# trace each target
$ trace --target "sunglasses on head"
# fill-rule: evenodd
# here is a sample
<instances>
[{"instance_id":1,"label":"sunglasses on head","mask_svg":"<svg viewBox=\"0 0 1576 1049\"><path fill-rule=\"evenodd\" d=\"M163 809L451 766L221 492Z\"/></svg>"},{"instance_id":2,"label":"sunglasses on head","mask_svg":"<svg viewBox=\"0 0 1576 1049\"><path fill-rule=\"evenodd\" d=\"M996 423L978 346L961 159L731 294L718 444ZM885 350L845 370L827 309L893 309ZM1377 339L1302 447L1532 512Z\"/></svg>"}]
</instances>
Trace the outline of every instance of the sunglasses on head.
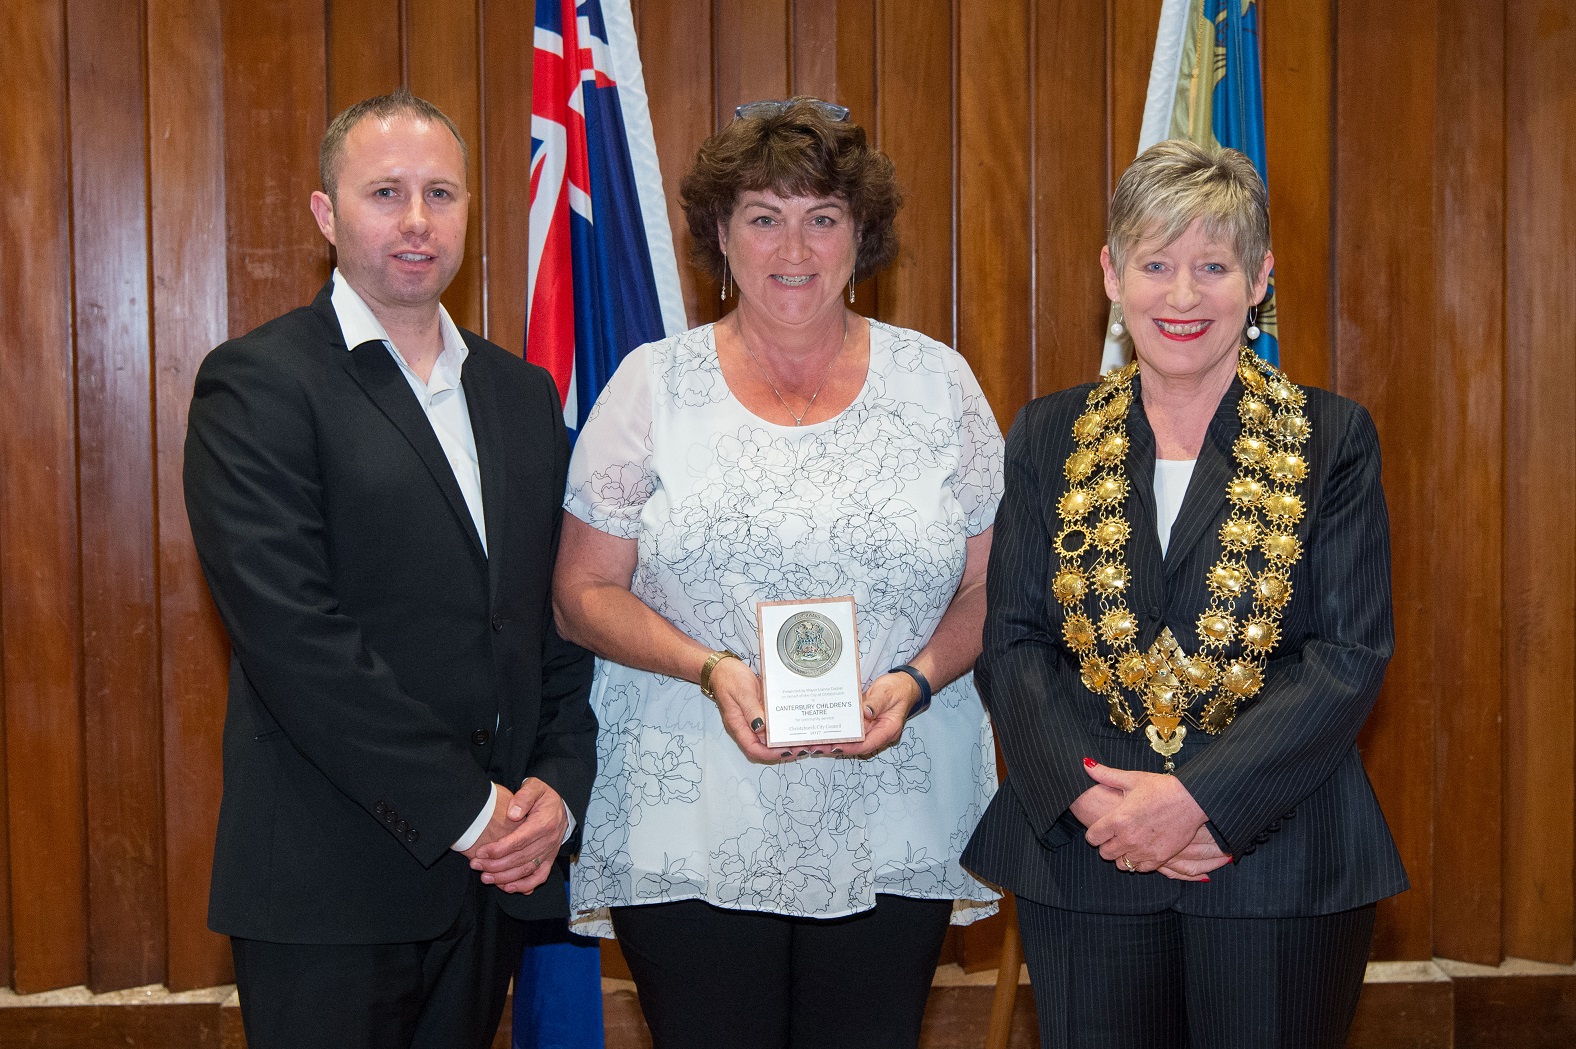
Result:
<instances>
[{"instance_id":1,"label":"sunglasses on head","mask_svg":"<svg viewBox=\"0 0 1576 1049\"><path fill-rule=\"evenodd\" d=\"M847 121L850 111L847 107L814 98L800 97L792 99L755 101L737 106L734 114L736 119L744 119L778 115L797 103L805 103L814 107L829 119L836 121Z\"/></svg>"}]
</instances>

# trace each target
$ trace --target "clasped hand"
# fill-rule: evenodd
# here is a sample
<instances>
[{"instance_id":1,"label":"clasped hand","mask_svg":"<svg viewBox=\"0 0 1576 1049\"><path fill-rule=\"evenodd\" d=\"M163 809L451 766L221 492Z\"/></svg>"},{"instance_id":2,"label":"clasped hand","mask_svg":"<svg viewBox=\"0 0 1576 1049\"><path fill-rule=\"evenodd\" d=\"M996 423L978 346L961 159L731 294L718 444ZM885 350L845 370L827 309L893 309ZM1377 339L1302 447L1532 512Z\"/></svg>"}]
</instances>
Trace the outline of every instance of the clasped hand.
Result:
<instances>
[{"instance_id":1,"label":"clasped hand","mask_svg":"<svg viewBox=\"0 0 1576 1049\"><path fill-rule=\"evenodd\" d=\"M541 779L527 778L518 791L512 793L495 785L495 808L481 837L464 853L473 869L481 872L481 880L511 893L529 894L545 881L568 830L568 817L561 796Z\"/></svg>"},{"instance_id":2,"label":"clasped hand","mask_svg":"<svg viewBox=\"0 0 1576 1049\"><path fill-rule=\"evenodd\" d=\"M750 760L762 763L774 763L823 754L847 757L869 756L895 743L901 736L908 712L919 697L918 685L908 675L888 673L876 678L862 696L864 739L863 743L784 749L766 747L763 692L759 677L740 659L724 659L713 668L710 681L725 729Z\"/></svg>"},{"instance_id":3,"label":"clasped hand","mask_svg":"<svg viewBox=\"0 0 1576 1049\"><path fill-rule=\"evenodd\" d=\"M1174 776L1111 768L1086 759L1085 770L1095 783L1072 803L1071 811L1087 828L1086 841L1099 849L1102 858L1116 863L1120 869L1138 872L1157 871L1174 880L1208 881L1207 873L1231 861L1231 856L1220 849L1205 824L1209 819L1181 782Z\"/></svg>"}]
</instances>

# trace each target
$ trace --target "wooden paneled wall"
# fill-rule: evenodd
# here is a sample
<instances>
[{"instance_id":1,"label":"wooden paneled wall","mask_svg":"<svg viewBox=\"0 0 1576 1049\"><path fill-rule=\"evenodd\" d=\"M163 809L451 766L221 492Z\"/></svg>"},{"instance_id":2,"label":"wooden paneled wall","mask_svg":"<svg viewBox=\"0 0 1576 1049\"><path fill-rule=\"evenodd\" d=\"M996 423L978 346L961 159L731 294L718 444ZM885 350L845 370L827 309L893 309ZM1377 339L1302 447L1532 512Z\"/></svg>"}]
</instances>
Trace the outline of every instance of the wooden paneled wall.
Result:
<instances>
[{"instance_id":1,"label":"wooden paneled wall","mask_svg":"<svg viewBox=\"0 0 1576 1049\"><path fill-rule=\"evenodd\" d=\"M22 0L0 6L3 88L0 296L0 968L19 991L86 983L98 991L161 981L177 990L229 979L227 947L203 926L217 794L226 651L191 550L180 491L181 444L192 375L210 346L308 299L328 273L329 255L307 211L320 132L343 104L403 83L447 109L471 141L473 209L465 266L448 297L457 320L516 350L522 345L529 148L530 4L487 0ZM1398 654L1362 745L1415 886L1383 907L1376 957L1572 961L1576 940L1576 301L1568 260L1576 241L1575 14L1566 0L1395 0L1387 4L1262 0L1270 175L1284 358L1295 379L1330 386L1369 405L1380 427L1395 545ZM1004 427L1027 399L1093 376L1105 310L1097 263L1107 191L1135 149L1159 0L636 0L635 12L669 200L697 145L742 101L808 92L845 102L897 164L907 198L896 265L858 289L858 308L953 343L972 361ZM692 321L717 317L717 288L684 263L680 273ZM964 953L989 953L988 933L974 933ZM670 204L681 252L689 236Z\"/></svg>"}]
</instances>

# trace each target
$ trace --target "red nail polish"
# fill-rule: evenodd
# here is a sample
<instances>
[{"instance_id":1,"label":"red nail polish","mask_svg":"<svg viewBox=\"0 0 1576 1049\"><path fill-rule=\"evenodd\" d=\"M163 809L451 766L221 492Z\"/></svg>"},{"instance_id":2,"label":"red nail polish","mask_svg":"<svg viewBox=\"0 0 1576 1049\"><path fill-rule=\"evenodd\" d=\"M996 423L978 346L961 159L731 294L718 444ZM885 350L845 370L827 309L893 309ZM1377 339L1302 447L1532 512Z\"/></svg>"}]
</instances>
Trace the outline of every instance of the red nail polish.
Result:
<instances>
[{"instance_id":1,"label":"red nail polish","mask_svg":"<svg viewBox=\"0 0 1576 1049\"><path fill-rule=\"evenodd\" d=\"M1201 877L1201 881L1206 883L1210 881L1210 878L1206 875Z\"/></svg>"},{"instance_id":2,"label":"red nail polish","mask_svg":"<svg viewBox=\"0 0 1576 1049\"><path fill-rule=\"evenodd\" d=\"M1092 758L1086 757L1082 760L1087 768L1092 768L1096 767L1098 763Z\"/></svg>"}]
</instances>

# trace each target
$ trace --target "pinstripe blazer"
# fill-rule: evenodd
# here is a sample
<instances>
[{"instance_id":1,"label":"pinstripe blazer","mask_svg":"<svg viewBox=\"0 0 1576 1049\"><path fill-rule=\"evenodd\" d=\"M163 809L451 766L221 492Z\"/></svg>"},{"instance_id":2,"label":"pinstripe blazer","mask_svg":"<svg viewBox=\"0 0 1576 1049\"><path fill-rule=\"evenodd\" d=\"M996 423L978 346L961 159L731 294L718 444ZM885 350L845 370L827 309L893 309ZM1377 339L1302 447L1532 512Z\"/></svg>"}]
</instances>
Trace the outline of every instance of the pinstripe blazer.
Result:
<instances>
[{"instance_id":1,"label":"pinstripe blazer","mask_svg":"<svg viewBox=\"0 0 1576 1049\"><path fill-rule=\"evenodd\" d=\"M1081 685L1077 661L1062 640L1063 609L1051 596L1058 500L1067 487L1062 466L1075 445L1070 431L1092 386L1086 385L1036 400L1021 411L1007 443L1006 488L997 519L988 576L988 609L976 679L1005 753L1008 774L973 836L962 862L982 876L1042 904L1095 913L1147 913L1167 909L1205 916L1284 917L1326 914L1369 903L1407 889L1406 875L1355 746L1393 648L1388 527L1375 426L1362 406L1324 390L1305 388L1312 435L1304 450L1311 469L1302 489L1307 510L1296 529L1306 551L1292 573L1293 597L1281 623L1282 638L1267 667L1263 689L1218 737L1194 728L1177 758L1177 774L1204 810L1217 840L1238 859L1201 883L1177 882L1157 873L1129 875L1098 856L1068 806L1092 784L1081 763L1086 755L1112 767L1159 772L1163 761L1140 732L1126 733L1109 723L1106 702ZM1197 651L1196 620L1209 601L1204 576L1221 554L1218 531L1229 510L1223 491L1235 469L1231 447L1241 428L1237 411L1243 388L1237 379L1215 411L1163 559L1155 528L1154 436L1137 395L1128 415L1130 492L1125 509L1133 528L1126 551L1132 577L1129 605L1142 624L1138 647L1145 650L1166 625L1186 650Z\"/></svg>"}]
</instances>

